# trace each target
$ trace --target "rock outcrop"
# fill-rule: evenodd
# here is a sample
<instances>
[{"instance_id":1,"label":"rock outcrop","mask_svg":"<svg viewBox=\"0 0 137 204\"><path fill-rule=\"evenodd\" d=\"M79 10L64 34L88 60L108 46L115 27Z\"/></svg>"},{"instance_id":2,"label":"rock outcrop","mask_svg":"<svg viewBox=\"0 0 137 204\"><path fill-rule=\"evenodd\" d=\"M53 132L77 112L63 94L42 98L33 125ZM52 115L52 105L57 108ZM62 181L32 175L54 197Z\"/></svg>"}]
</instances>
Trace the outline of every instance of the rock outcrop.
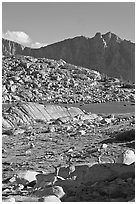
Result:
<instances>
[{"instance_id":1,"label":"rock outcrop","mask_svg":"<svg viewBox=\"0 0 137 204\"><path fill-rule=\"evenodd\" d=\"M51 120L55 120L60 118L64 118L66 122L70 120L76 116L84 114L81 110L81 109L74 107L67 108L55 105L47 105L45 106L41 104L35 103L25 103L23 104L17 104L11 108L11 107L5 112L3 112L3 128L11 128L16 127L17 124L24 125L22 124L31 125L32 123L39 122L47 122ZM22 131L20 132L15 133L15 135L24 133Z\"/></svg>"},{"instance_id":2,"label":"rock outcrop","mask_svg":"<svg viewBox=\"0 0 137 204\"><path fill-rule=\"evenodd\" d=\"M126 80L131 80L133 83L135 80L135 44L129 41L120 39L118 36L110 32L104 34L98 33L92 38L87 38L83 36L79 36L71 39L67 39L63 41L52 44L45 47L42 47L38 49L34 49L28 48L13 42L3 39L2 44L2 49L3 55L15 55L19 54L28 56L39 57L44 57L58 60L62 59L69 63L97 70L98 71L114 77L121 77Z\"/></svg>"}]
</instances>

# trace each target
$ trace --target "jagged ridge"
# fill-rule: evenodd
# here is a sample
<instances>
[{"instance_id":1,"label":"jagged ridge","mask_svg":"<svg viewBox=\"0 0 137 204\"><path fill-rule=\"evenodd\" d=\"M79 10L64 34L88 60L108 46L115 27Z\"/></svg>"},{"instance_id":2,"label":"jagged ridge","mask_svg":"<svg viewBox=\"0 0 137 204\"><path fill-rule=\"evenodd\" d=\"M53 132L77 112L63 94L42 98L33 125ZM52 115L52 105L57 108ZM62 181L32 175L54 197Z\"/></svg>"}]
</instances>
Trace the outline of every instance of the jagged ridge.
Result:
<instances>
[{"instance_id":1,"label":"jagged ridge","mask_svg":"<svg viewBox=\"0 0 137 204\"><path fill-rule=\"evenodd\" d=\"M16 43L3 39L2 43L3 45L2 49L3 55L14 55L19 54L27 56L40 57L44 57L57 60L62 59L72 64L85 67L99 71L113 77L121 77L125 80L131 80L133 83L135 80L135 44L129 41L120 39L118 36L110 32L104 34L98 33L92 38L87 38L83 36L79 36L71 39L67 39L63 41L52 44L45 47L42 47L38 49L33 49L26 47L24 47Z\"/></svg>"}]
</instances>

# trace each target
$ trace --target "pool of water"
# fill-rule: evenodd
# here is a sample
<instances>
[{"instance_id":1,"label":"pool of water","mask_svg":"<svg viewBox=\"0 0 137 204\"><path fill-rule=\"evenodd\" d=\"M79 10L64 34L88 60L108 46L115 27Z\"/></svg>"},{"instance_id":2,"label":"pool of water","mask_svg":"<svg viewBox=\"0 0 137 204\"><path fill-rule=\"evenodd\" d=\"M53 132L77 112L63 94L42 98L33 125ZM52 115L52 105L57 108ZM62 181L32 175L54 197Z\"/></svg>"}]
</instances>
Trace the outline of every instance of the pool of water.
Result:
<instances>
[{"instance_id":1,"label":"pool of water","mask_svg":"<svg viewBox=\"0 0 137 204\"><path fill-rule=\"evenodd\" d=\"M81 106L81 109L87 111L87 112L96 113L128 113L135 112L135 105L133 103L125 102L112 102L110 103L94 104L88 104Z\"/></svg>"}]
</instances>

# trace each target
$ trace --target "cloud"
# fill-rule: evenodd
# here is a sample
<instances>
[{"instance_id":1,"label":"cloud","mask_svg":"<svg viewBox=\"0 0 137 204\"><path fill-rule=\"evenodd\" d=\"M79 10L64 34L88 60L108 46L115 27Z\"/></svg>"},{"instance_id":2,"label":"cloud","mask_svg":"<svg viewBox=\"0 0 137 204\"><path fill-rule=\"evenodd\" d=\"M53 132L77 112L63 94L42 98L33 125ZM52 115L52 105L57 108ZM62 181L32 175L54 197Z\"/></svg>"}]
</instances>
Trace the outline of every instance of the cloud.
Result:
<instances>
[{"instance_id":1,"label":"cloud","mask_svg":"<svg viewBox=\"0 0 137 204\"><path fill-rule=\"evenodd\" d=\"M48 45L44 43L34 42L36 43L32 43L31 46L31 48L38 48L43 47Z\"/></svg>"},{"instance_id":2,"label":"cloud","mask_svg":"<svg viewBox=\"0 0 137 204\"><path fill-rule=\"evenodd\" d=\"M24 32L20 31L7 31L7 32L2 34L2 37L9 40L13 41L28 47L35 48L39 48L47 45L48 44L37 42L33 42L31 38L30 39L29 35Z\"/></svg>"},{"instance_id":3,"label":"cloud","mask_svg":"<svg viewBox=\"0 0 137 204\"><path fill-rule=\"evenodd\" d=\"M17 31L7 31L4 35L3 33L3 37L9 40L19 43L24 45L25 44L30 44L31 43L31 39L30 38L25 32Z\"/></svg>"}]
</instances>

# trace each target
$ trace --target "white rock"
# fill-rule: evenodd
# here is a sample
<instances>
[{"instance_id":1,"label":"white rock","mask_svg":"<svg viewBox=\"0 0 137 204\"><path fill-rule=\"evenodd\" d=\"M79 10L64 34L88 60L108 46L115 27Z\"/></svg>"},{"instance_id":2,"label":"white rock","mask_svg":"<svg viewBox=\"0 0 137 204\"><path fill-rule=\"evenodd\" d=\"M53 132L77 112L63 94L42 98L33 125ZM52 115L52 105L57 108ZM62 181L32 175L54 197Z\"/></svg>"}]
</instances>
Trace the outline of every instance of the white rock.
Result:
<instances>
[{"instance_id":1,"label":"white rock","mask_svg":"<svg viewBox=\"0 0 137 204\"><path fill-rule=\"evenodd\" d=\"M72 148L71 148L66 152L69 153L73 153L74 149Z\"/></svg>"},{"instance_id":2,"label":"white rock","mask_svg":"<svg viewBox=\"0 0 137 204\"><path fill-rule=\"evenodd\" d=\"M30 151L32 150L28 150L24 153L27 155L31 155L32 152Z\"/></svg>"},{"instance_id":3,"label":"white rock","mask_svg":"<svg viewBox=\"0 0 137 204\"><path fill-rule=\"evenodd\" d=\"M27 170L29 171L22 171L17 174L16 181L18 184L23 184L23 185L27 183L27 182L31 182L35 180L36 180L36 175L41 174L38 172L34 172L36 171Z\"/></svg>"},{"instance_id":4,"label":"white rock","mask_svg":"<svg viewBox=\"0 0 137 204\"><path fill-rule=\"evenodd\" d=\"M65 193L62 187L60 186L54 186L53 189L54 194L59 198L62 198L65 194Z\"/></svg>"},{"instance_id":5,"label":"white rock","mask_svg":"<svg viewBox=\"0 0 137 204\"><path fill-rule=\"evenodd\" d=\"M105 122L108 124L112 122L112 119L110 118L105 118Z\"/></svg>"},{"instance_id":6,"label":"white rock","mask_svg":"<svg viewBox=\"0 0 137 204\"><path fill-rule=\"evenodd\" d=\"M34 148L35 147L34 143L30 143L30 148Z\"/></svg>"},{"instance_id":7,"label":"white rock","mask_svg":"<svg viewBox=\"0 0 137 204\"><path fill-rule=\"evenodd\" d=\"M127 150L120 154L117 160L116 159L116 163L121 163L129 165L133 163L134 161L135 163L135 156L134 151L127 149L129 150Z\"/></svg>"},{"instance_id":8,"label":"white rock","mask_svg":"<svg viewBox=\"0 0 137 204\"><path fill-rule=\"evenodd\" d=\"M104 143L105 144L102 144L101 148L105 150L107 149L108 145Z\"/></svg>"},{"instance_id":9,"label":"white rock","mask_svg":"<svg viewBox=\"0 0 137 204\"><path fill-rule=\"evenodd\" d=\"M55 195L51 195L51 196L44 197L39 199L38 202L61 202L61 200L57 197Z\"/></svg>"},{"instance_id":10,"label":"white rock","mask_svg":"<svg viewBox=\"0 0 137 204\"><path fill-rule=\"evenodd\" d=\"M12 183L16 181L16 179L14 175L9 181Z\"/></svg>"},{"instance_id":11,"label":"white rock","mask_svg":"<svg viewBox=\"0 0 137 204\"><path fill-rule=\"evenodd\" d=\"M126 150L123 154L123 156L122 161L123 159L122 163L125 164L129 165L133 163L134 161L135 163L135 156L134 151L130 150Z\"/></svg>"},{"instance_id":12,"label":"white rock","mask_svg":"<svg viewBox=\"0 0 137 204\"><path fill-rule=\"evenodd\" d=\"M67 131L71 130L71 126L68 126L67 129Z\"/></svg>"},{"instance_id":13,"label":"white rock","mask_svg":"<svg viewBox=\"0 0 137 204\"><path fill-rule=\"evenodd\" d=\"M86 131L82 130L78 131L82 134L80 135L85 135L86 133Z\"/></svg>"},{"instance_id":14,"label":"white rock","mask_svg":"<svg viewBox=\"0 0 137 204\"><path fill-rule=\"evenodd\" d=\"M56 131L55 127L50 127L50 132L55 132Z\"/></svg>"},{"instance_id":15,"label":"white rock","mask_svg":"<svg viewBox=\"0 0 137 204\"><path fill-rule=\"evenodd\" d=\"M24 187L24 185L20 184L19 185L18 190L22 190Z\"/></svg>"}]
</instances>

